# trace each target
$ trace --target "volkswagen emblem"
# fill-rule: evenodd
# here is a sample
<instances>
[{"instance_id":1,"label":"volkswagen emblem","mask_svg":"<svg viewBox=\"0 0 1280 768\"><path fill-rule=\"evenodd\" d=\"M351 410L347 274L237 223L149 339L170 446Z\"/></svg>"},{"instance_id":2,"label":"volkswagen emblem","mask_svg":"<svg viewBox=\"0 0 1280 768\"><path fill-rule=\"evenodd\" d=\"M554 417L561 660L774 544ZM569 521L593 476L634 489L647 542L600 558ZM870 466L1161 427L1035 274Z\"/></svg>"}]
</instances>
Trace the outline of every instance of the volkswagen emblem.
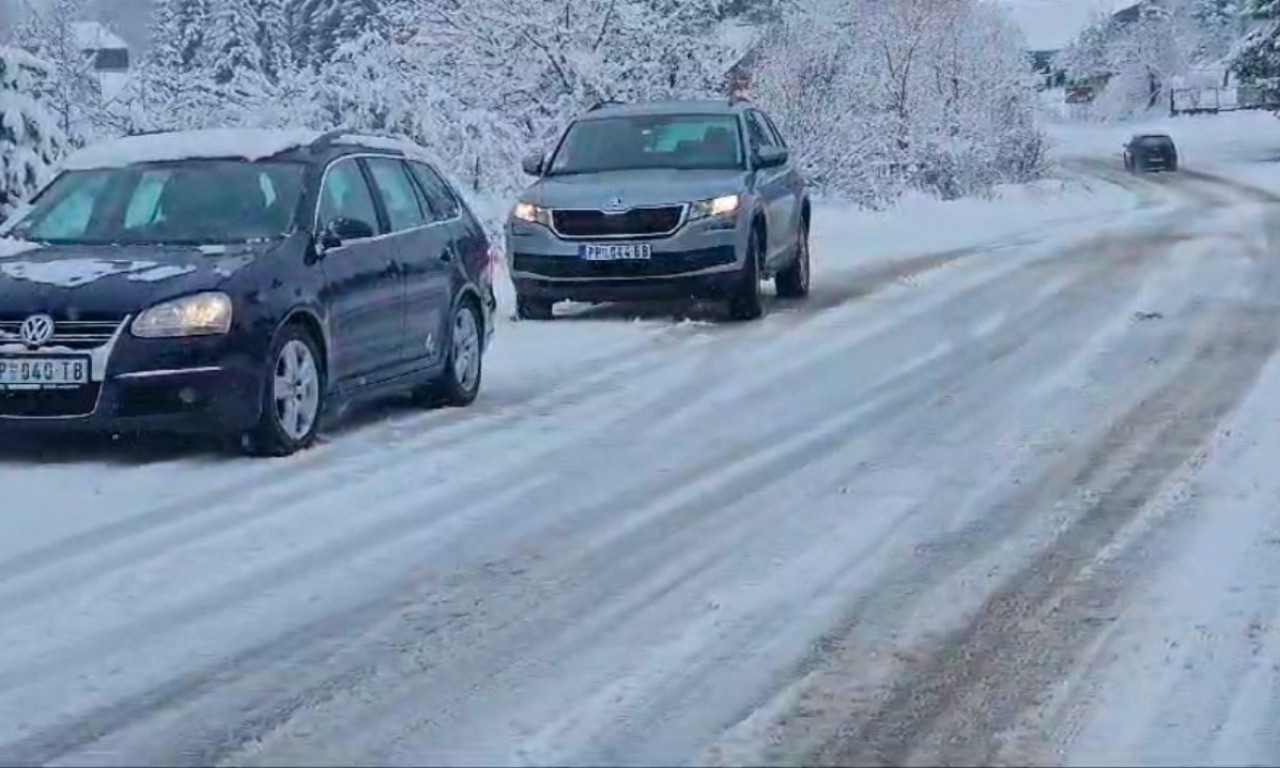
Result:
<instances>
[{"instance_id":1,"label":"volkswagen emblem","mask_svg":"<svg viewBox=\"0 0 1280 768\"><path fill-rule=\"evenodd\" d=\"M606 202L604 210L608 212L618 213L625 212L626 209L621 198L619 197L614 197Z\"/></svg>"},{"instance_id":2,"label":"volkswagen emblem","mask_svg":"<svg viewBox=\"0 0 1280 768\"><path fill-rule=\"evenodd\" d=\"M53 337L55 326L53 318L46 314L37 314L29 317L22 323L19 329L19 337L24 344L33 349L44 345Z\"/></svg>"}]
</instances>

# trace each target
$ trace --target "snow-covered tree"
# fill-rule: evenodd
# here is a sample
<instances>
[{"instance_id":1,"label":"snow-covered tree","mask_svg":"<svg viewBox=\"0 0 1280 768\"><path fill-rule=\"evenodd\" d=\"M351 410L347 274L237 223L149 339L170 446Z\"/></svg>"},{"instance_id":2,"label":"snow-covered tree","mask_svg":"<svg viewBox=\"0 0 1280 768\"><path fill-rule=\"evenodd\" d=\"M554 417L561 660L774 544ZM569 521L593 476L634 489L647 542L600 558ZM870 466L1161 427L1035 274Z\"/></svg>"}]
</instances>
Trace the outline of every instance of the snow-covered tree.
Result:
<instances>
[{"instance_id":1,"label":"snow-covered tree","mask_svg":"<svg viewBox=\"0 0 1280 768\"><path fill-rule=\"evenodd\" d=\"M214 81L219 84L227 84L247 76L260 77L264 69L263 55L259 45L259 25L254 0L219 0L213 8L211 24L205 43L208 48L208 62Z\"/></svg>"},{"instance_id":2,"label":"snow-covered tree","mask_svg":"<svg viewBox=\"0 0 1280 768\"><path fill-rule=\"evenodd\" d=\"M291 46L296 62L317 69L332 60L340 46L361 39L367 32L387 36L387 17L384 0L287 0L284 13Z\"/></svg>"},{"instance_id":3,"label":"snow-covered tree","mask_svg":"<svg viewBox=\"0 0 1280 768\"><path fill-rule=\"evenodd\" d=\"M102 100L101 88L94 69L93 54L81 49L74 24L83 16L83 0L53 0L47 6L30 11L16 31L15 43L47 65L48 70L36 83L36 95L49 112L53 114L62 133L73 144L79 145L95 137L97 120Z\"/></svg>"},{"instance_id":4,"label":"snow-covered tree","mask_svg":"<svg viewBox=\"0 0 1280 768\"><path fill-rule=\"evenodd\" d=\"M64 150L65 142L54 118L36 99L39 79L47 74L49 66L21 49L0 45L0 217L37 189L45 180L50 169Z\"/></svg>"},{"instance_id":5,"label":"snow-covered tree","mask_svg":"<svg viewBox=\"0 0 1280 768\"><path fill-rule=\"evenodd\" d=\"M261 71L269 80L275 80L292 65L292 57L289 48L289 40L285 6L285 0L250 0L252 15L256 22L256 30L254 37L260 57Z\"/></svg>"},{"instance_id":6,"label":"snow-covered tree","mask_svg":"<svg viewBox=\"0 0 1280 768\"><path fill-rule=\"evenodd\" d=\"M208 65L206 39L212 17L210 0L155 0L151 30L152 47L148 59L159 66L177 72L186 72Z\"/></svg>"},{"instance_id":7,"label":"snow-covered tree","mask_svg":"<svg viewBox=\"0 0 1280 768\"><path fill-rule=\"evenodd\" d=\"M796 146L798 159L816 185L872 205L889 202L907 188L923 189L947 197L981 192L998 183L1032 178L1043 170L1043 140L1033 124L1033 73L1020 36L998 8L976 0L802 0L792 5L779 28L766 40L752 89L757 99L771 110Z\"/></svg>"}]
</instances>

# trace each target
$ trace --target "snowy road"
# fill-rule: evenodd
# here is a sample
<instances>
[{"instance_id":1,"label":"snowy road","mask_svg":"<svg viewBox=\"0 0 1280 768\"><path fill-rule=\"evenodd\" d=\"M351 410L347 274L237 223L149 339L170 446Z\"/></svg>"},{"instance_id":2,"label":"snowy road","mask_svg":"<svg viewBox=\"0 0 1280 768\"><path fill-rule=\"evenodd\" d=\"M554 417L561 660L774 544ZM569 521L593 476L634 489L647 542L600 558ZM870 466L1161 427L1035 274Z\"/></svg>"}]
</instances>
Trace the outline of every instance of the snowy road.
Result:
<instances>
[{"instance_id":1,"label":"snowy road","mask_svg":"<svg viewBox=\"0 0 1280 768\"><path fill-rule=\"evenodd\" d=\"M282 461L234 460L158 446L114 455L110 447L4 448L0 470L0 764L638 764L814 760L825 763L1273 762L1280 759L1280 472L1280 368L1270 361L1280 337L1280 196L1203 173L1136 179L1083 159L1074 168L1130 190L1137 205L938 253L816 274L815 296L805 305L774 304L764 323L727 326L608 308L554 322L501 328L481 401L471 410L422 414L384 408L303 455ZM818 243L828 256L844 242L829 236Z\"/></svg>"}]
</instances>

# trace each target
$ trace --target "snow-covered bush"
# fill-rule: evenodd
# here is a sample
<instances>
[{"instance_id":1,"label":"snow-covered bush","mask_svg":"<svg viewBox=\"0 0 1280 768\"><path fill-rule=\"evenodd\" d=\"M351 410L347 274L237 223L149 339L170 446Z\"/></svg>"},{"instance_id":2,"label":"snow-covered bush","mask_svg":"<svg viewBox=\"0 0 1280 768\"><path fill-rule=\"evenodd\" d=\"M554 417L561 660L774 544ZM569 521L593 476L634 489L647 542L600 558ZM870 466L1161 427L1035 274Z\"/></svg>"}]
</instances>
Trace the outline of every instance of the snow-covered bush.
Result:
<instances>
[{"instance_id":1,"label":"snow-covered bush","mask_svg":"<svg viewBox=\"0 0 1280 768\"><path fill-rule=\"evenodd\" d=\"M51 167L63 150L65 141L53 117L35 98L40 78L47 74L49 66L22 50L7 46L0 46L0 218L43 183Z\"/></svg>"}]
</instances>

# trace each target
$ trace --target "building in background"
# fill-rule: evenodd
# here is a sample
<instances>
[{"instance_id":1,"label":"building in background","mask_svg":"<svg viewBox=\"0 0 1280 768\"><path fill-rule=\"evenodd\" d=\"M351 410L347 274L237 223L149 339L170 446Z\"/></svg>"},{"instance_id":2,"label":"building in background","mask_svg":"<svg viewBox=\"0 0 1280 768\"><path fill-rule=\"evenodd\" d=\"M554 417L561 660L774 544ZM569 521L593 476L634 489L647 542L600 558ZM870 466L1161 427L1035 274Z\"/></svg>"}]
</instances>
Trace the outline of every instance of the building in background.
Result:
<instances>
[{"instance_id":1,"label":"building in background","mask_svg":"<svg viewBox=\"0 0 1280 768\"><path fill-rule=\"evenodd\" d=\"M107 100L114 98L124 86L128 79L131 67L130 49L126 42L100 22L94 21L80 21L73 24L73 31L78 49L92 60L102 97Z\"/></svg>"}]
</instances>

